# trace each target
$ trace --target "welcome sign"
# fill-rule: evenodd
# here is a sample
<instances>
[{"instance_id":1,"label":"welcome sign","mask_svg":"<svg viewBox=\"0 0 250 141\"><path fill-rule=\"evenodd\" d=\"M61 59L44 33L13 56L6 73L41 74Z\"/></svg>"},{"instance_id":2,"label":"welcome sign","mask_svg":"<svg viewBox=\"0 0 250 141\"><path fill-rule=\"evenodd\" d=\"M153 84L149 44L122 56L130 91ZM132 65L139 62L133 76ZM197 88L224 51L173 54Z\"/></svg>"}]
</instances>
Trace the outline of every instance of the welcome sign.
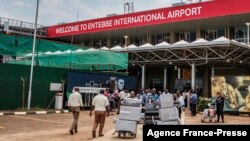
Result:
<instances>
[{"instance_id":1,"label":"welcome sign","mask_svg":"<svg viewBox=\"0 0 250 141\"><path fill-rule=\"evenodd\" d=\"M154 10L147 11L134 13L102 18L72 23L48 27L48 37L57 37L70 35L74 35L88 33L103 31L119 29L143 26L162 24L184 21L214 17L230 15L248 13L250 12L250 0L221 0L217 1L212 1L192 4L174 7L158 9Z\"/></svg>"}]
</instances>

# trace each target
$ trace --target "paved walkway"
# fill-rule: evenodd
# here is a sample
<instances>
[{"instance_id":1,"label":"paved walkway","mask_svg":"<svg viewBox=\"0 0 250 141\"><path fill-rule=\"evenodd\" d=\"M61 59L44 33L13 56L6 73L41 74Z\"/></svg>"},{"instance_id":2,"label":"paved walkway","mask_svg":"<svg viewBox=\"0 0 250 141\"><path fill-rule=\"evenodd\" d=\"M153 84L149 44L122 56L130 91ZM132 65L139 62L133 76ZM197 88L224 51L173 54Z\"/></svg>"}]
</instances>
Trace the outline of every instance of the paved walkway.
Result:
<instances>
[{"instance_id":1,"label":"paved walkway","mask_svg":"<svg viewBox=\"0 0 250 141\"><path fill-rule=\"evenodd\" d=\"M123 138L119 138L117 132L114 136L113 134L115 130L113 129L107 132L104 137L98 137L92 140L95 141L119 141L123 140L130 141L142 141L142 124L140 124L139 126L138 124L137 130L137 134L136 138L132 138L128 137L125 138L121 137Z\"/></svg>"},{"instance_id":2,"label":"paved walkway","mask_svg":"<svg viewBox=\"0 0 250 141\"><path fill-rule=\"evenodd\" d=\"M213 122L211 123L206 120L208 122L202 123L201 120L202 114L199 113L195 116L190 116L190 112L189 111L187 112L183 112L181 122L182 125L219 125L225 125L229 124L230 125L235 124L239 124L250 125L250 117L247 115L233 116L229 115L225 115L225 123L215 123ZM109 140L115 141L119 141L123 140L130 141L142 141L142 125L138 125L137 135L136 138L118 138L118 134L113 135L114 131L114 129L110 130L111 131L106 132L104 137L98 137L92 140L95 141L111 141Z\"/></svg>"},{"instance_id":3,"label":"paved walkway","mask_svg":"<svg viewBox=\"0 0 250 141\"><path fill-rule=\"evenodd\" d=\"M202 123L201 120L202 114L200 113L195 116L191 116L191 114L190 113L186 113L185 116L185 124L188 125L240 125L238 124L245 125L250 125L250 118L248 114L243 114L238 116L236 115L230 115L226 114L224 118L225 119L225 123L219 122L221 123L213 122L209 122L208 118L207 120L206 118L205 123ZM216 122L216 119L215 120Z\"/></svg>"},{"instance_id":4,"label":"paved walkway","mask_svg":"<svg viewBox=\"0 0 250 141\"><path fill-rule=\"evenodd\" d=\"M128 138L130 137L122 138L124 137L120 138L119 139L117 132L114 136L113 134L115 130L116 129L113 129L107 132L104 137L98 137L92 140L95 141L119 141L123 140L130 141L142 141L142 139L143 125L141 124L139 124L137 128L137 134L136 138ZM185 118L186 114L182 114L181 124L183 125L185 121Z\"/></svg>"}]
</instances>

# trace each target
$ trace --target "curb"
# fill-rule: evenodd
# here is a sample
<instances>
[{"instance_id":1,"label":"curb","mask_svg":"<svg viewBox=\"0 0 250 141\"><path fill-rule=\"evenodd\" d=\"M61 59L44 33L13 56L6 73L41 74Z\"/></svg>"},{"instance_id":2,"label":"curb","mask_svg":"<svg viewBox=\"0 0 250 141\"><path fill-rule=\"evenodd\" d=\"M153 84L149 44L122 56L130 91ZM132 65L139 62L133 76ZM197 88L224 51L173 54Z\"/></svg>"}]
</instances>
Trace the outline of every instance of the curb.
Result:
<instances>
[{"instance_id":1,"label":"curb","mask_svg":"<svg viewBox=\"0 0 250 141\"><path fill-rule=\"evenodd\" d=\"M69 113L69 110L56 110L52 111L32 111L18 112L0 112L0 116L11 115L27 115L42 114L55 114L53 113L58 114L65 113Z\"/></svg>"}]
</instances>

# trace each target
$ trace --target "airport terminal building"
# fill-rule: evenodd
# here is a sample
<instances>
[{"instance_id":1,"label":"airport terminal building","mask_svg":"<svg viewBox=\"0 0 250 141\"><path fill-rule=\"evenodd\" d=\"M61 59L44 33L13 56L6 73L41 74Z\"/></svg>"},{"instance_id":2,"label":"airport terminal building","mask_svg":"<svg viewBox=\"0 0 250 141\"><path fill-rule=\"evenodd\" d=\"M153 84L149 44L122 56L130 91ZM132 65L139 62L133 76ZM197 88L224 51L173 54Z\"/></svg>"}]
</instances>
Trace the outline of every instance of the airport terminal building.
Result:
<instances>
[{"instance_id":1,"label":"airport terminal building","mask_svg":"<svg viewBox=\"0 0 250 141\"><path fill-rule=\"evenodd\" d=\"M210 0L212 1L201 2L170 7L108 17L58 25L48 27L47 38L70 43L122 52L128 52L129 56L129 74L138 76L139 84L142 88L155 87L159 89L167 88L172 91L176 90L182 90L191 88L196 89L198 88L203 95L211 95L211 77L215 75L245 76L250 75L250 69L249 65L250 61L249 54L250 56L249 38L247 32L247 28L249 28L250 16L250 1L246 0Z\"/></svg>"},{"instance_id":2,"label":"airport terminal building","mask_svg":"<svg viewBox=\"0 0 250 141\"><path fill-rule=\"evenodd\" d=\"M34 96L36 100L36 105L40 104L47 107L48 102L42 99L48 99L48 96L53 96L47 86L54 80L60 80L69 76L69 72L76 72L106 75L105 79L97 75L85 83L101 84L99 87L106 85L115 89L116 84L123 84L123 88L130 90L145 88L155 88L158 90L168 89L172 94L177 90L181 91L193 89L197 92L198 96L210 97L214 98L219 91L225 97L227 105L226 111L250 112L250 56L249 36L250 20L250 0L212 0L200 1L192 3L187 4L183 3L174 4L170 7L126 14L116 15L111 15L101 18L62 24L46 27L40 25L38 26L36 50L34 56L36 68L36 80L34 84ZM31 36L34 31L34 24L0 17L0 61L7 64L1 64L3 77L2 82L4 82L0 87L1 90L12 90L9 93L17 94L16 98L21 95L18 87L20 78L28 77L28 69L31 63L32 47L33 38ZM72 82L79 82L79 84L74 83L74 85L80 85L84 86L83 80L87 80L86 76L81 77L75 76ZM9 105L3 109L14 109L20 105L14 101L11 105L2 103L2 105ZM1 98L6 99L6 103L13 95L2 95ZM123 73L129 74L129 80L121 79ZM39 82L44 81L43 85ZM87 75L89 79L91 75Z\"/></svg>"},{"instance_id":3,"label":"airport terminal building","mask_svg":"<svg viewBox=\"0 0 250 141\"><path fill-rule=\"evenodd\" d=\"M60 41L91 48L98 48L118 52L128 53L128 58L129 65L127 71L130 75L137 77L137 88L156 88L160 90L167 88L172 92L176 90L194 89L198 90L200 95L210 96L213 88L212 84L213 76L229 76L233 77L240 76L244 76L243 88L247 94L247 86L250 80L247 76L250 76L249 60L250 50L249 44L250 0L206 0L187 4L183 3L174 4L170 7L139 12L118 15L114 14L106 17L70 23L64 23L52 26L46 27L38 25L38 38L46 38L53 41ZM4 31L5 29L9 28L13 34L18 34L33 35L32 24L8 19L0 18L0 31ZM9 25L5 25L8 21Z\"/></svg>"}]
</instances>

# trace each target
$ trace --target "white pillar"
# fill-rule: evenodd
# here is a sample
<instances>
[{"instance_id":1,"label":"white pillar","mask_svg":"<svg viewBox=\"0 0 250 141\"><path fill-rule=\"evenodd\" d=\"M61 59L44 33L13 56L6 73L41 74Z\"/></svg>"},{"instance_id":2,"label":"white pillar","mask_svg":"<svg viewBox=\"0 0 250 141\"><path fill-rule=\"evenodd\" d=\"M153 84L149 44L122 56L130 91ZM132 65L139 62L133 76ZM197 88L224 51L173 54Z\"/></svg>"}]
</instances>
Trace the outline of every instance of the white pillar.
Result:
<instances>
[{"instance_id":1,"label":"white pillar","mask_svg":"<svg viewBox=\"0 0 250 141\"><path fill-rule=\"evenodd\" d=\"M191 78L192 76L191 82L191 86L194 91L195 91L195 85L196 73L195 69L196 71L196 69L194 61L191 66L192 66L192 71L191 69L192 73L192 74Z\"/></svg>"},{"instance_id":2,"label":"white pillar","mask_svg":"<svg viewBox=\"0 0 250 141\"><path fill-rule=\"evenodd\" d=\"M248 33L247 31L248 35L248 45L250 45L249 40L249 31L250 29L249 28L250 24L248 24Z\"/></svg>"},{"instance_id":3,"label":"white pillar","mask_svg":"<svg viewBox=\"0 0 250 141\"><path fill-rule=\"evenodd\" d=\"M181 68L178 68L178 79L181 79Z\"/></svg>"},{"instance_id":4,"label":"white pillar","mask_svg":"<svg viewBox=\"0 0 250 141\"><path fill-rule=\"evenodd\" d=\"M249 30L250 23L246 23L247 27L247 44L250 45L249 42L249 32L250 28Z\"/></svg>"},{"instance_id":5,"label":"white pillar","mask_svg":"<svg viewBox=\"0 0 250 141\"><path fill-rule=\"evenodd\" d=\"M163 89L165 90L167 87L167 68L164 68L164 78Z\"/></svg>"},{"instance_id":6,"label":"white pillar","mask_svg":"<svg viewBox=\"0 0 250 141\"><path fill-rule=\"evenodd\" d=\"M142 75L141 88L144 89L145 87L145 66L142 66Z\"/></svg>"},{"instance_id":7,"label":"white pillar","mask_svg":"<svg viewBox=\"0 0 250 141\"><path fill-rule=\"evenodd\" d=\"M214 67L212 67L211 70L211 76L214 76L215 72L214 71Z\"/></svg>"}]
</instances>

